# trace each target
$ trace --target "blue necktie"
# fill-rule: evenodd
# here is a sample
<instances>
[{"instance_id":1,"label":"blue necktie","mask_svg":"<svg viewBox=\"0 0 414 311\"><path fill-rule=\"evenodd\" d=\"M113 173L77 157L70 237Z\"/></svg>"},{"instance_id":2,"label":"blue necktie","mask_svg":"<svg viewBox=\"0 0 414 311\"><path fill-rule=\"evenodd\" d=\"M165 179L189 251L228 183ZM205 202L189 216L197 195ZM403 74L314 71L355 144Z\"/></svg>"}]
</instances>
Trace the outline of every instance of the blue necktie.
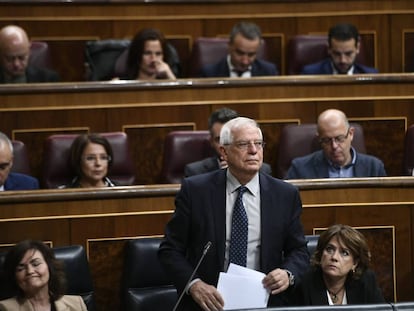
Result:
<instances>
[{"instance_id":1,"label":"blue necktie","mask_svg":"<svg viewBox=\"0 0 414 311\"><path fill-rule=\"evenodd\" d=\"M229 262L232 263L243 266L246 266L247 254L248 230L248 219L246 211L243 204L242 199L244 192L248 189L244 186L240 186L238 189L238 195L234 206L232 218L232 222L230 242L229 258Z\"/></svg>"}]
</instances>

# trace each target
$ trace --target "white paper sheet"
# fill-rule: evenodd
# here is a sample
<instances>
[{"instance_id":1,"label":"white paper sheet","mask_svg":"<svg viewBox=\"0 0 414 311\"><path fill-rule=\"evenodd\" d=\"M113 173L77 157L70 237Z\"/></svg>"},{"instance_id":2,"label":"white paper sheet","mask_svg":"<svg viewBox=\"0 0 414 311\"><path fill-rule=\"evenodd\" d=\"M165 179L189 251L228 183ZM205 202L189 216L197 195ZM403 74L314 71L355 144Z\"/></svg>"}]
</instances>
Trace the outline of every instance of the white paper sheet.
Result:
<instances>
[{"instance_id":1,"label":"white paper sheet","mask_svg":"<svg viewBox=\"0 0 414 311\"><path fill-rule=\"evenodd\" d=\"M266 308L269 296L269 292L263 287L262 281L265 276L263 273L233 264L230 265L227 273L220 273L217 288L224 300L224 310L241 309L246 308Z\"/></svg>"}]
</instances>

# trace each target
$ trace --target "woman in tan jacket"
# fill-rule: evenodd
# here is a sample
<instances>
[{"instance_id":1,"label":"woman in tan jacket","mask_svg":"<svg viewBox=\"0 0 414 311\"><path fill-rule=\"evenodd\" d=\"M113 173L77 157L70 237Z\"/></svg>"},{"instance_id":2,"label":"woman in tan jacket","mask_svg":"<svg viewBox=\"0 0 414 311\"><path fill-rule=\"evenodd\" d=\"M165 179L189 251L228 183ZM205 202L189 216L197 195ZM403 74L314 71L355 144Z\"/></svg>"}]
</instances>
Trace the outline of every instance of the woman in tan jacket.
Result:
<instances>
[{"instance_id":1,"label":"woman in tan jacket","mask_svg":"<svg viewBox=\"0 0 414 311\"><path fill-rule=\"evenodd\" d=\"M51 249L40 241L26 240L14 246L7 254L4 265L4 270L8 278L8 282L12 285L16 293L15 297L0 301L0 310L5 311L87 311L86 305L80 296L63 295L65 288L65 279L63 266L61 262L55 259L54 255Z\"/></svg>"}]
</instances>

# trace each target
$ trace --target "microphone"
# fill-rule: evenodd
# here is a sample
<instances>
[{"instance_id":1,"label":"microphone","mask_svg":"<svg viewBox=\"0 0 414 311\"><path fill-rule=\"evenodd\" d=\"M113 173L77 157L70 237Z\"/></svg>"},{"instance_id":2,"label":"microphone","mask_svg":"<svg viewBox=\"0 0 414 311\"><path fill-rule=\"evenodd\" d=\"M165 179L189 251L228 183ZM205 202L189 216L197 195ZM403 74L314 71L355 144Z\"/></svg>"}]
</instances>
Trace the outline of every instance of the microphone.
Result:
<instances>
[{"instance_id":1,"label":"microphone","mask_svg":"<svg viewBox=\"0 0 414 311\"><path fill-rule=\"evenodd\" d=\"M176 303L174 306L173 311L176 311L177 308L183 298L183 297L186 292L188 286L191 282L194 276L203 260L205 256L209 250L212 244L211 240L210 242L209 240L204 247L203 252L197 264L188 280L185 285L184 289L181 294Z\"/></svg>"}]
</instances>

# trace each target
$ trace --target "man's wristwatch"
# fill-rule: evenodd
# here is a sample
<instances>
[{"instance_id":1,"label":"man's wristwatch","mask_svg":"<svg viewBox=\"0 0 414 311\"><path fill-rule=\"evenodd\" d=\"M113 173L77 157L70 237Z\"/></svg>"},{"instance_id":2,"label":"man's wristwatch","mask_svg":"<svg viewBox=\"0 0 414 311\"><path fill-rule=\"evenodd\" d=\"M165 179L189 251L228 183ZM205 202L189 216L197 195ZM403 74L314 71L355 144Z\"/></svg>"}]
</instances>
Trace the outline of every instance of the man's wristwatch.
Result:
<instances>
[{"instance_id":1,"label":"man's wristwatch","mask_svg":"<svg viewBox=\"0 0 414 311\"><path fill-rule=\"evenodd\" d=\"M286 272L288 276L289 280L289 286L293 286L295 282L295 277L291 271L285 269Z\"/></svg>"}]
</instances>

